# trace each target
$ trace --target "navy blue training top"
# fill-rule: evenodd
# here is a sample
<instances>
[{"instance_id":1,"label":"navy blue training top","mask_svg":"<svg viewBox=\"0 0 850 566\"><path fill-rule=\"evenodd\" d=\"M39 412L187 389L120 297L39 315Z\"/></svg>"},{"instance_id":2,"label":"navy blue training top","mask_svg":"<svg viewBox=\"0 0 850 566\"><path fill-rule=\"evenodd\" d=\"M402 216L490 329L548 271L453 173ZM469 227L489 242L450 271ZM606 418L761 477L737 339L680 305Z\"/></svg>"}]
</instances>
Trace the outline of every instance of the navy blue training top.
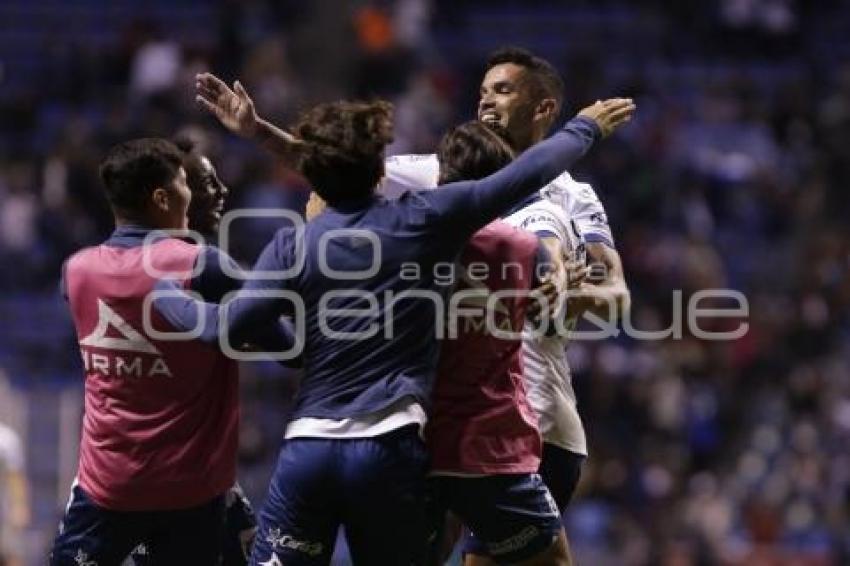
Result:
<instances>
[{"instance_id":1,"label":"navy blue training top","mask_svg":"<svg viewBox=\"0 0 850 566\"><path fill-rule=\"evenodd\" d=\"M328 209L299 230L290 227L279 230L259 258L252 272L291 270L289 277L247 281L228 311L228 331L231 343L249 341L256 330L277 323L283 313L303 320L306 334L303 358L305 372L296 397L292 418L309 417L340 419L355 418L379 411L408 396L427 408L439 355L436 324L446 310L441 299L452 286L439 284L439 273L452 264L472 234L554 179L585 153L600 133L594 121L579 116L550 138L530 148L505 168L485 179L447 184L436 190L411 191L392 202L378 196ZM177 325L191 309L156 303L164 315ZM296 310L291 299L256 296L256 292L289 292L304 305L303 315ZM215 339L215 331L204 338Z\"/></svg>"}]
</instances>

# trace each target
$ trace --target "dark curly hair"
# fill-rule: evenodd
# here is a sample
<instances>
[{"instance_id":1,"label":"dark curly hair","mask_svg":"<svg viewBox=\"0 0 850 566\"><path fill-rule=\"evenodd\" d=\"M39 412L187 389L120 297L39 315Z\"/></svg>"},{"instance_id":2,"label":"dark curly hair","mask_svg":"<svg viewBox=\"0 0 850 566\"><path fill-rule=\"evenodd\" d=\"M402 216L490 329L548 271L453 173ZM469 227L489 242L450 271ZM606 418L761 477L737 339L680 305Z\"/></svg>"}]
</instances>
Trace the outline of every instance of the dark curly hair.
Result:
<instances>
[{"instance_id":1,"label":"dark curly hair","mask_svg":"<svg viewBox=\"0 0 850 566\"><path fill-rule=\"evenodd\" d=\"M438 146L437 155L440 166L438 185L457 181L481 179L497 171L512 161L516 155L506 141L492 126L486 125L476 120L461 124L451 129L442 137Z\"/></svg>"},{"instance_id":2,"label":"dark curly hair","mask_svg":"<svg viewBox=\"0 0 850 566\"><path fill-rule=\"evenodd\" d=\"M393 140L393 109L391 104L385 101L364 102L352 101L340 101L318 105L305 112L292 129L292 133L303 141L298 168L319 196L331 207L347 201L360 200L372 194L384 172L384 148Z\"/></svg>"}]
</instances>

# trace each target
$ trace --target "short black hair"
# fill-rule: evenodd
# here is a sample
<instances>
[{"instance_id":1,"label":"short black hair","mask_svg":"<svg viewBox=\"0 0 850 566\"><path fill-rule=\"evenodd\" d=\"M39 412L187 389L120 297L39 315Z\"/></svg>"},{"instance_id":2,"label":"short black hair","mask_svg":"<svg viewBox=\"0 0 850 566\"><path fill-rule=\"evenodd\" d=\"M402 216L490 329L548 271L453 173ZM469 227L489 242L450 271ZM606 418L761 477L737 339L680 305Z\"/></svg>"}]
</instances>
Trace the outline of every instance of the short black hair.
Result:
<instances>
[{"instance_id":1,"label":"short black hair","mask_svg":"<svg viewBox=\"0 0 850 566\"><path fill-rule=\"evenodd\" d=\"M170 185L178 174L183 161L180 150L172 143L162 138L141 138L120 143L110 150L100 166L99 172L109 201L114 209L127 213L138 214L144 211L155 188Z\"/></svg>"},{"instance_id":2,"label":"short black hair","mask_svg":"<svg viewBox=\"0 0 850 566\"><path fill-rule=\"evenodd\" d=\"M498 49L489 55L485 72L500 64L511 63L521 66L529 71L534 81L535 92L542 98L550 97L555 99L559 109L563 106L565 86L561 77L553 65L544 59L537 56L526 49L512 46Z\"/></svg>"},{"instance_id":3,"label":"short black hair","mask_svg":"<svg viewBox=\"0 0 850 566\"><path fill-rule=\"evenodd\" d=\"M457 181L481 179L494 173L512 161L515 155L509 144L490 126L474 120L459 125L449 130L441 139L438 146L437 155L439 163L439 185Z\"/></svg>"}]
</instances>

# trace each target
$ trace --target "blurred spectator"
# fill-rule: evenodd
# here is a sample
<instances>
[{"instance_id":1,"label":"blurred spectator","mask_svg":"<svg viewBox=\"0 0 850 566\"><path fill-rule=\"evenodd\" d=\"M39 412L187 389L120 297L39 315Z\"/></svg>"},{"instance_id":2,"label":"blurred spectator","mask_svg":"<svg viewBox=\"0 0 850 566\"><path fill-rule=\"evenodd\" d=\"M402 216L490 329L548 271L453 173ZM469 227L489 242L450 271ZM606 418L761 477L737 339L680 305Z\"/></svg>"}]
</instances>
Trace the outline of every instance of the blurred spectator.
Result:
<instances>
[{"instance_id":1,"label":"blurred spectator","mask_svg":"<svg viewBox=\"0 0 850 566\"><path fill-rule=\"evenodd\" d=\"M30 518L29 491L25 472L23 447L20 438L14 430L0 422L0 563L10 566L21 566L25 563L23 530L29 526Z\"/></svg>"}]
</instances>

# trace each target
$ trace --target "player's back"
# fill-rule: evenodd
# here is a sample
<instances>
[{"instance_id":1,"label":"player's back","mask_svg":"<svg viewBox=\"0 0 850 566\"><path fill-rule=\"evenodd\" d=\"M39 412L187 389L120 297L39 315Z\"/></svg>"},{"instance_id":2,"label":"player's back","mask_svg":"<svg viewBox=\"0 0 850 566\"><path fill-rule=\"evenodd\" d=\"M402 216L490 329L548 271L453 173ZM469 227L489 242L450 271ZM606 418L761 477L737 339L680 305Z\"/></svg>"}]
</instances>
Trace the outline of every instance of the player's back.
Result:
<instances>
[{"instance_id":1,"label":"player's back","mask_svg":"<svg viewBox=\"0 0 850 566\"><path fill-rule=\"evenodd\" d=\"M401 202L391 202L377 197L373 206L348 211L330 208L306 226L304 236L305 267L288 285L301 295L306 306L306 346L304 354L305 377L296 400L295 417L307 416L325 418L353 417L373 413L408 395L427 407L438 354L437 334L438 318L443 315L445 294L452 287L449 277L440 285L440 275L453 268L455 256L469 236L468 229L437 222L425 202L420 202L415 194L410 194ZM332 234L333 230L356 231Z\"/></svg>"},{"instance_id":2,"label":"player's back","mask_svg":"<svg viewBox=\"0 0 850 566\"><path fill-rule=\"evenodd\" d=\"M535 280L539 242L533 235L517 230L497 220L475 233L461 254L462 271L450 310L449 328L456 330L456 336L448 336L442 343L438 376L435 384L433 412L426 431L434 474L511 474L536 472L541 454L541 440L535 416L527 400L522 376L521 337L530 290Z\"/></svg>"},{"instance_id":3,"label":"player's back","mask_svg":"<svg viewBox=\"0 0 850 566\"><path fill-rule=\"evenodd\" d=\"M119 510L167 509L193 506L226 490L234 482L238 408L236 364L212 348L195 341L172 341L153 335L151 328L167 333L171 327L144 301L159 277L168 276L188 283L201 248L175 239L162 238L149 245L141 245L147 231L121 227L106 244L82 250L67 260L64 273L64 285L80 344L86 376L85 407L80 458L79 481L88 494L103 507Z\"/></svg>"}]
</instances>

